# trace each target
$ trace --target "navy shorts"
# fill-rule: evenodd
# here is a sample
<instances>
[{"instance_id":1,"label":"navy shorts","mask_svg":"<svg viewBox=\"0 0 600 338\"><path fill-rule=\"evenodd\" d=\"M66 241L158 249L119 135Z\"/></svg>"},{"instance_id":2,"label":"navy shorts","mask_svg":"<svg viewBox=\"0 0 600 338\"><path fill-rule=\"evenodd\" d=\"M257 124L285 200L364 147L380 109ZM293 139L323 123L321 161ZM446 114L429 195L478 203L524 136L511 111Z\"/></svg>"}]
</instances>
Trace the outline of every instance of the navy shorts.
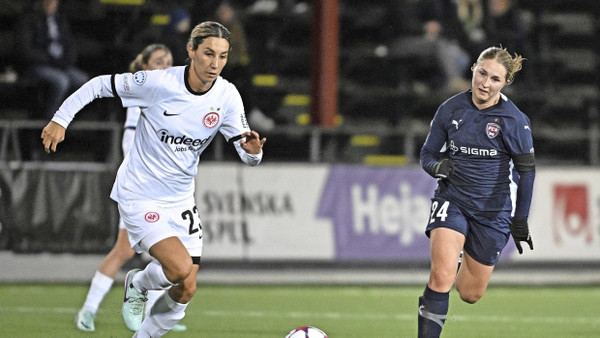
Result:
<instances>
[{"instance_id":1,"label":"navy shorts","mask_svg":"<svg viewBox=\"0 0 600 338\"><path fill-rule=\"evenodd\" d=\"M425 233L429 237L431 230L442 227L455 230L465 235L464 251L479 263L490 266L494 266L497 262L503 249L506 245L509 238L509 232L500 230L507 227L506 221L501 219L494 219L479 217L474 217L463 212L455 205L448 201L438 198L432 198L431 212Z\"/></svg>"}]
</instances>

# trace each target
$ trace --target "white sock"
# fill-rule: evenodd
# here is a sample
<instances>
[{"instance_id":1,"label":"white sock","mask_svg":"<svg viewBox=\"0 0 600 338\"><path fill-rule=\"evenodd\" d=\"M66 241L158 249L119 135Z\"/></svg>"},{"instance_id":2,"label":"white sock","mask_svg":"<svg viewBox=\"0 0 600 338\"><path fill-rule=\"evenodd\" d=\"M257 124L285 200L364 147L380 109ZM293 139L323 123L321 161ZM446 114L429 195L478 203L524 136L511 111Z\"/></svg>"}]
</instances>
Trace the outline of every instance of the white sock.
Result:
<instances>
[{"instance_id":1,"label":"white sock","mask_svg":"<svg viewBox=\"0 0 600 338\"><path fill-rule=\"evenodd\" d=\"M97 270L91 282L91 284L85 302L81 310L90 311L95 314L97 311L100 304L105 296L110 290L114 280L98 271Z\"/></svg>"},{"instance_id":2,"label":"white sock","mask_svg":"<svg viewBox=\"0 0 600 338\"><path fill-rule=\"evenodd\" d=\"M147 297L147 299L145 309L145 315L147 318L150 314L150 311L153 305L162 294L168 292L168 288L167 290L148 290Z\"/></svg>"},{"instance_id":3,"label":"white sock","mask_svg":"<svg viewBox=\"0 0 600 338\"><path fill-rule=\"evenodd\" d=\"M148 264L145 269L135 274L132 282L135 288L142 292L145 292L149 290L163 290L170 287L174 285L167 279L161 266L159 262L154 260Z\"/></svg>"},{"instance_id":4,"label":"white sock","mask_svg":"<svg viewBox=\"0 0 600 338\"><path fill-rule=\"evenodd\" d=\"M171 299L167 292L163 292L163 295L158 298L151 310L150 315L145 318L140 329L137 333L136 337L160 337L173 328L185 315L185 310L189 303L184 304L178 303Z\"/></svg>"}]
</instances>

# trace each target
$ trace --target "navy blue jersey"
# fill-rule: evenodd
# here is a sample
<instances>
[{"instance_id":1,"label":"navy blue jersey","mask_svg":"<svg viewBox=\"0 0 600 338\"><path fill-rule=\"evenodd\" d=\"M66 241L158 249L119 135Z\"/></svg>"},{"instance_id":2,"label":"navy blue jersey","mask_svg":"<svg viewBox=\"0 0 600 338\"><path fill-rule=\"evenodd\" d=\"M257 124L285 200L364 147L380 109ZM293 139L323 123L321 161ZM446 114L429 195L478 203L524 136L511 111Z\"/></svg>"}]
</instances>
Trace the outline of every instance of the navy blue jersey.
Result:
<instances>
[{"instance_id":1,"label":"navy blue jersey","mask_svg":"<svg viewBox=\"0 0 600 338\"><path fill-rule=\"evenodd\" d=\"M421 166L431 174L431 167L444 156L453 160L455 167L455 173L447 178L438 181L435 197L440 197L453 203L472 216L499 218L509 220L515 207L519 175L515 169L513 160L524 154L529 154L532 159L534 151L529 118L516 107L514 103L501 93L499 103L480 111L472 101L472 94L470 90L453 96L439 107L432 121L430 131L421 151ZM525 218L527 217L531 195L528 193L526 205Z\"/></svg>"}]
</instances>

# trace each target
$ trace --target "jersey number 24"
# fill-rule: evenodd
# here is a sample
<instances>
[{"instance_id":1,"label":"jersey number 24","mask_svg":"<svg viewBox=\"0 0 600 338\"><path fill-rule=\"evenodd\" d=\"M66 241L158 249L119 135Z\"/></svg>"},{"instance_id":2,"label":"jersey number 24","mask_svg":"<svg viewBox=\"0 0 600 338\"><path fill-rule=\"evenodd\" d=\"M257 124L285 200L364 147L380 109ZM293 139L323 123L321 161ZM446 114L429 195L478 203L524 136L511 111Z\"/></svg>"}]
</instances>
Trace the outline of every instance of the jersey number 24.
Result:
<instances>
[{"instance_id":1,"label":"jersey number 24","mask_svg":"<svg viewBox=\"0 0 600 338\"><path fill-rule=\"evenodd\" d=\"M447 212L448 212L449 203L448 201L444 201L440 205L439 201L436 200L432 202L431 208L431 212L429 224L431 224L435 222L437 217L441 222L445 221L448 216Z\"/></svg>"}]
</instances>

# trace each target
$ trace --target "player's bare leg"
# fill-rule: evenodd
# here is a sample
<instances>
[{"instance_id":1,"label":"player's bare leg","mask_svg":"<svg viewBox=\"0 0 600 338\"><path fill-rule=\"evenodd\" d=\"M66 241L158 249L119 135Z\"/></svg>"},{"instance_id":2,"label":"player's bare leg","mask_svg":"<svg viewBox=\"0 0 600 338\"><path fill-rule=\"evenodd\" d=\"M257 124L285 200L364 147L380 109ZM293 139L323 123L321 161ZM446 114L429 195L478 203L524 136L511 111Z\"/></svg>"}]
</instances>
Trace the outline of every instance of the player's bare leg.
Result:
<instances>
[{"instance_id":1,"label":"player's bare leg","mask_svg":"<svg viewBox=\"0 0 600 338\"><path fill-rule=\"evenodd\" d=\"M173 328L185 315L185 310L196 290L196 278L199 266L193 263L187 250L177 237L169 237L158 242L149 249L150 253L157 261L149 265L135 282L142 291L153 289L170 287L170 291L158 298L150 311L150 315L144 319L135 337L157 337L161 336Z\"/></svg>"},{"instance_id":2,"label":"player's bare leg","mask_svg":"<svg viewBox=\"0 0 600 338\"><path fill-rule=\"evenodd\" d=\"M196 290L197 281L196 278L199 267L199 265L194 264L191 272L185 280L176 285L159 297L150 311L150 313L144 320L138 333L138 337L159 337L174 328L177 324L185 315L185 310L190 301L184 303L180 300L193 296ZM174 300L179 298L179 301Z\"/></svg>"},{"instance_id":3,"label":"player's bare leg","mask_svg":"<svg viewBox=\"0 0 600 338\"><path fill-rule=\"evenodd\" d=\"M461 267L456 278L456 288L459 293L462 300L472 304L478 301L482 297L486 290L494 268L494 266L487 266L476 261L465 252L463 255Z\"/></svg>"},{"instance_id":4,"label":"player's bare leg","mask_svg":"<svg viewBox=\"0 0 600 338\"><path fill-rule=\"evenodd\" d=\"M135 255L134 251L131 247L129 241L127 231L124 229L119 229L116 243L111 250L107 255L100 265L98 270L105 275L114 278L122 266L130 259Z\"/></svg>"},{"instance_id":5,"label":"player's bare leg","mask_svg":"<svg viewBox=\"0 0 600 338\"><path fill-rule=\"evenodd\" d=\"M464 235L454 230L447 228L436 228L431 231L430 236L431 265L430 276L427 286L423 294L419 299L418 334L418 338L424 338L439 337L448 312L449 296L449 292L453 285L456 277L456 269L458 260L465 241Z\"/></svg>"},{"instance_id":6,"label":"player's bare leg","mask_svg":"<svg viewBox=\"0 0 600 338\"><path fill-rule=\"evenodd\" d=\"M149 251L150 255L157 259L162 267L165 277L173 284L178 284L186 279L192 271L193 266L191 257L181 241L176 237L169 237L158 242L151 247ZM188 302L194 294L190 295L188 299L181 299L182 302Z\"/></svg>"},{"instance_id":7,"label":"player's bare leg","mask_svg":"<svg viewBox=\"0 0 600 338\"><path fill-rule=\"evenodd\" d=\"M457 263L460 257L460 253L464 245L465 239L464 235L454 230L447 228L436 228L431 231L430 236L430 248L431 262L430 275L428 285L432 290L439 292L448 292L452 287L457 276Z\"/></svg>"}]
</instances>

